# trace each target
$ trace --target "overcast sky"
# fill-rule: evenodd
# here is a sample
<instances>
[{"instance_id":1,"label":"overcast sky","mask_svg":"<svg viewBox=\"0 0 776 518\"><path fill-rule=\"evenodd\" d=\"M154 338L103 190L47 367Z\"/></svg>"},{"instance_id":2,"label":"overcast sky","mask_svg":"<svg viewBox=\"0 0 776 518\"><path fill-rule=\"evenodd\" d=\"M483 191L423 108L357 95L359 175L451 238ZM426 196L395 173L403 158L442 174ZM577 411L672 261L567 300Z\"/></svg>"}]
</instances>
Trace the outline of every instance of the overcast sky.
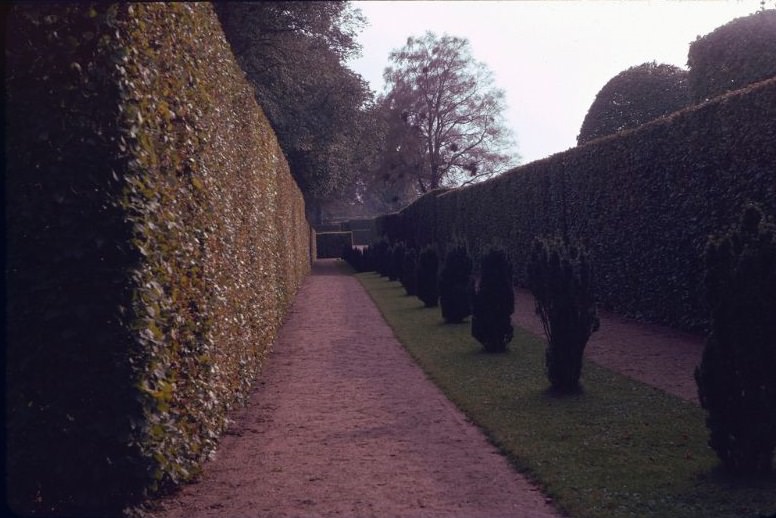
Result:
<instances>
[{"instance_id":1,"label":"overcast sky","mask_svg":"<svg viewBox=\"0 0 776 518\"><path fill-rule=\"evenodd\" d=\"M403 46L409 36L419 36L430 30L436 33L468 38L474 58L486 64L494 74L495 85L505 91L507 104L506 122L514 132L521 163L527 163L573 147L582 122L597 93L612 77L629 67L652 61L686 67L688 47L691 42L733 19L753 13L761 7L759 0L713 0L529 1L525 0L477 1L385 1L368 0L352 2L364 14L370 24L359 34L364 56L349 63L352 68L369 82L375 92L383 92L382 74L392 50Z\"/></svg>"}]
</instances>

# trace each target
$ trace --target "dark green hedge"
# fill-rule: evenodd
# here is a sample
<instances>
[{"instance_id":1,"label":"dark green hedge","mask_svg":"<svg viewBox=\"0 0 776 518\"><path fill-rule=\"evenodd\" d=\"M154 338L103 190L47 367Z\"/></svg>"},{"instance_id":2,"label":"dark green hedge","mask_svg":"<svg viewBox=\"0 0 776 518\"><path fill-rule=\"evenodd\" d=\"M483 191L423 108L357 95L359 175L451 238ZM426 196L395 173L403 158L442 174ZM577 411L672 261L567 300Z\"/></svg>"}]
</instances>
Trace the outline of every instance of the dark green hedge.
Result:
<instances>
[{"instance_id":1,"label":"dark green hedge","mask_svg":"<svg viewBox=\"0 0 776 518\"><path fill-rule=\"evenodd\" d=\"M320 233L325 232L339 232L343 230L342 224L338 223L332 223L328 224L321 224L315 225L315 231Z\"/></svg>"},{"instance_id":2,"label":"dark green hedge","mask_svg":"<svg viewBox=\"0 0 776 518\"><path fill-rule=\"evenodd\" d=\"M352 239L354 245L368 245L375 240L374 220L370 219L360 219L358 220L351 220L342 223L342 229L346 231L351 231L353 235Z\"/></svg>"},{"instance_id":3,"label":"dark green hedge","mask_svg":"<svg viewBox=\"0 0 776 518\"><path fill-rule=\"evenodd\" d=\"M401 212L404 230L402 239L406 241L410 247L417 248L421 245L438 241L434 233L437 227L436 219L438 212L438 197L451 189L441 188L426 193Z\"/></svg>"},{"instance_id":4,"label":"dark green hedge","mask_svg":"<svg viewBox=\"0 0 776 518\"><path fill-rule=\"evenodd\" d=\"M7 22L6 67L7 368L8 500L16 512L83 516L116 514L125 505L194 477L226 426L226 412L245 399L298 285L309 270L313 237L305 216L304 203L270 127L232 55L210 4L23 3L12 6Z\"/></svg>"},{"instance_id":5,"label":"dark green hedge","mask_svg":"<svg viewBox=\"0 0 776 518\"><path fill-rule=\"evenodd\" d=\"M379 216L374 220L375 237L379 239L380 237L385 236L392 242L403 240L404 230L402 225L402 221L400 213L392 213Z\"/></svg>"},{"instance_id":6,"label":"dark green hedge","mask_svg":"<svg viewBox=\"0 0 776 518\"><path fill-rule=\"evenodd\" d=\"M491 242L506 247L513 264L517 283L525 284L525 268L533 236L563 234L582 243L589 252L596 272L596 296L601 305L629 316L696 331L706 327L708 310L701 303L701 256L708 235L734 222L746 202L758 202L769 215L776 212L776 79L771 79L636 128L527 164L489 181L421 199L397 215L382 216L376 220L378 230L393 240L412 242L419 247L434 241L443 247L457 239L465 239L475 255Z\"/></svg>"},{"instance_id":7,"label":"dark green hedge","mask_svg":"<svg viewBox=\"0 0 776 518\"><path fill-rule=\"evenodd\" d=\"M776 75L776 9L758 10L750 15L734 19L692 42L689 47L688 58L689 71L688 76L690 95L696 103L774 76Z\"/></svg>"},{"instance_id":8,"label":"dark green hedge","mask_svg":"<svg viewBox=\"0 0 776 518\"><path fill-rule=\"evenodd\" d=\"M342 223L342 230L348 231L359 230L372 230L373 226L373 219L357 219L355 220L350 220Z\"/></svg>"},{"instance_id":9,"label":"dark green hedge","mask_svg":"<svg viewBox=\"0 0 776 518\"><path fill-rule=\"evenodd\" d=\"M316 233L316 240L317 258L339 258L343 256L343 250L353 246L352 233L348 232L326 232Z\"/></svg>"}]
</instances>

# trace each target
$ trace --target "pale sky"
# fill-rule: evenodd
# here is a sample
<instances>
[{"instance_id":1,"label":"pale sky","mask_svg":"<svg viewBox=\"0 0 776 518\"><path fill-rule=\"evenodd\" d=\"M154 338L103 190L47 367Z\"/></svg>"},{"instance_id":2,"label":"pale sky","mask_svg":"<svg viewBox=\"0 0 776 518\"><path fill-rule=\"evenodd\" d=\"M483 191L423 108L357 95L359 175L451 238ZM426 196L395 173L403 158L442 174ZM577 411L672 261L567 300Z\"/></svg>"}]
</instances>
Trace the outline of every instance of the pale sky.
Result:
<instances>
[{"instance_id":1,"label":"pale sky","mask_svg":"<svg viewBox=\"0 0 776 518\"><path fill-rule=\"evenodd\" d=\"M409 36L421 36L427 31L469 39L474 59L485 63L493 73L496 86L506 91L506 123L514 132L521 163L525 164L575 146L580 126L597 93L611 78L629 67L652 61L685 67L690 42L733 19L753 13L760 8L760 0L645 0L529 1L525 0L477 1L398 1L369 0L352 2L366 17L369 25L361 32L362 57L348 64L366 80L377 94L383 91L382 72L387 65L390 51L404 46Z\"/></svg>"}]
</instances>

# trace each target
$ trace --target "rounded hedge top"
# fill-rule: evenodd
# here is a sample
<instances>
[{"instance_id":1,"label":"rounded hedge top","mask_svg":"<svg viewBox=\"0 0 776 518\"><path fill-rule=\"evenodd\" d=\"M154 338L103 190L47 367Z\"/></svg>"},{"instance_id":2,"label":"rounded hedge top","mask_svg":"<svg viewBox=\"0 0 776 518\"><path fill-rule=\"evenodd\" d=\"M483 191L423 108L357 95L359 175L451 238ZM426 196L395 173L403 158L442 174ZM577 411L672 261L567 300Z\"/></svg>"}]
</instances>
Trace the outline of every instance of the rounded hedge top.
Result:
<instances>
[{"instance_id":1,"label":"rounded hedge top","mask_svg":"<svg viewBox=\"0 0 776 518\"><path fill-rule=\"evenodd\" d=\"M636 127L683 108L689 104L689 95L687 79L688 72L672 65L649 62L628 69L616 75L599 91L582 124L577 140L580 145L592 140L627 129Z\"/></svg>"},{"instance_id":2,"label":"rounded hedge top","mask_svg":"<svg viewBox=\"0 0 776 518\"><path fill-rule=\"evenodd\" d=\"M690 93L694 102L699 102L724 93L776 75L776 8L757 12L748 16L735 19L693 42L690 46L688 55L689 77L688 75Z\"/></svg>"}]
</instances>

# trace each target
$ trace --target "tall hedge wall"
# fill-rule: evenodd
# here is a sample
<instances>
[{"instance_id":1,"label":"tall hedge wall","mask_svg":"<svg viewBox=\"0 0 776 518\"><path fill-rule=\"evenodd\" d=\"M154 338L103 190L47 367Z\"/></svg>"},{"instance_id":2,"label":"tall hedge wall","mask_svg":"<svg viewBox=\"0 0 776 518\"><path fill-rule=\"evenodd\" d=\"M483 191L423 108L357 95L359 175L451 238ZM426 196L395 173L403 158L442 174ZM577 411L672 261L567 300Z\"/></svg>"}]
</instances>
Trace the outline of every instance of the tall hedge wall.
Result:
<instances>
[{"instance_id":1,"label":"tall hedge wall","mask_svg":"<svg viewBox=\"0 0 776 518\"><path fill-rule=\"evenodd\" d=\"M231 52L210 3L72 3L52 4L22 3L12 6L7 21L6 61L7 383L6 390L7 492L11 506L20 514L107 516L145 496L192 478L226 426L226 412L245 399L297 287L309 270L314 237L305 216L304 203L271 129Z\"/></svg>"},{"instance_id":2,"label":"tall hedge wall","mask_svg":"<svg viewBox=\"0 0 776 518\"><path fill-rule=\"evenodd\" d=\"M369 245L373 240L373 236L375 235L374 220L370 219L359 219L343 222L342 227L343 231L352 231L352 237L353 245Z\"/></svg>"},{"instance_id":3,"label":"tall hedge wall","mask_svg":"<svg viewBox=\"0 0 776 518\"><path fill-rule=\"evenodd\" d=\"M443 245L457 238L466 239L474 252L495 241L506 247L515 266L516 282L523 283L531 240L537 235L564 234L584 244L591 254L597 275L597 298L602 305L626 315L690 330L701 330L707 323L707 310L701 301L701 256L708 235L736 221L745 202L754 200L773 216L776 210L776 77L653 122L520 167L487 182L423 197L397 214L376 218L377 230L393 240L413 241L420 246L433 241Z\"/></svg>"},{"instance_id":4,"label":"tall hedge wall","mask_svg":"<svg viewBox=\"0 0 776 518\"><path fill-rule=\"evenodd\" d=\"M316 258L339 258L343 256L343 251L347 248L352 248L353 244L353 239L352 232L349 231L345 232L326 232L316 233Z\"/></svg>"}]
</instances>

